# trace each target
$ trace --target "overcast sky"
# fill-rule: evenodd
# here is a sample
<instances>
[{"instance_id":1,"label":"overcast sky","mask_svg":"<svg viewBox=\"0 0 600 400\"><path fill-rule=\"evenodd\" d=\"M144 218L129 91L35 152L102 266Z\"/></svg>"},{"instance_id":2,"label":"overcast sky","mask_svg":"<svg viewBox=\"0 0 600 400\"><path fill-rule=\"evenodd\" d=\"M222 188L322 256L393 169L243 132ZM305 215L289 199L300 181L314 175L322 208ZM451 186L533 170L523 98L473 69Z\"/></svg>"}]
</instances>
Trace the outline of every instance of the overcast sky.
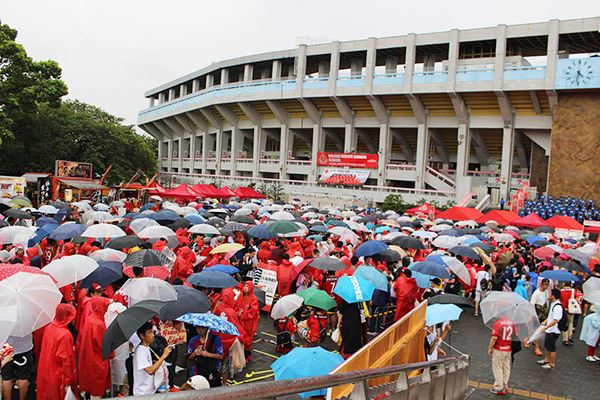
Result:
<instances>
[{"instance_id":1,"label":"overcast sky","mask_svg":"<svg viewBox=\"0 0 600 400\"><path fill-rule=\"evenodd\" d=\"M144 91L218 61L246 55L295 47L297 36L324 37L342 41L366 38L469 28L596 16L600 15L600 0L561 1L553 0L491 0L363 1L305 0L301 1L233 0L224 1L194 0L49 0L0 0L0 17L2 22L19 31L18 41L35 60L54 59L62 66L64 80L69 88L68 98L77 99L100 107L113 114L124 118L126 123L135 124L138 112L147 106Z\"/></svg>"}]
</instances>

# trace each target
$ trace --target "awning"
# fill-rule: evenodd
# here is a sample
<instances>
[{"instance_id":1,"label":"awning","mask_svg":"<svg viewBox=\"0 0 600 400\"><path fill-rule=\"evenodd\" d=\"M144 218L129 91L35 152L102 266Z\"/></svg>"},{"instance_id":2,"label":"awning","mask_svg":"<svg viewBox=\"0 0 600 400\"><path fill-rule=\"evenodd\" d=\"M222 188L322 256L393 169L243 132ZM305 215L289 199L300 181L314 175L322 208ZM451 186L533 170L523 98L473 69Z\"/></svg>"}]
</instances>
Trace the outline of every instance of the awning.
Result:
<instances>
[{"instance_id":1,"label":"awning","mask_svg":"<svg viewBox=\"0 0 600 400\"><path fill-rule=\"evenodd\" d=\"M107 190L110 188L97 184L91 180L69 179L57 179L62 183L77 189L88 190Z\"/></svg>"},{"instance_id":2,"label":"awning","mask_svg":"<svg viewBox=\"0 0 600 400\"><path fill-rule=\"evenodd\" d=\"M36 183L38 180L38 178L42 178L47 177L52 175L49 173L36 173L28 172L24 174L23 173L22 178L25 178L27 183Z\"/></svg>"}]
</instances>

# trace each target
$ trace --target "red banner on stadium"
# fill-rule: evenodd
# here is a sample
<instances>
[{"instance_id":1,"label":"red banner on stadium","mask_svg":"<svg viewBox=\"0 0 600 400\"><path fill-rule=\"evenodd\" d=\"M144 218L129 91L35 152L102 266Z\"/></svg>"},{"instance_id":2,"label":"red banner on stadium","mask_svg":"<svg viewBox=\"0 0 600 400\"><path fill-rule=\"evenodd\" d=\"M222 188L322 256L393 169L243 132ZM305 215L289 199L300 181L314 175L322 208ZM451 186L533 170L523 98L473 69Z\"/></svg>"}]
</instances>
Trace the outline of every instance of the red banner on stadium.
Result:
<instances>
[{"instance_id":1,"label":"red banner on stadium","mask_svg":"<svg viewBox=\"0 0 600 400\"><path fill-rule=\"evenodd\" d=\"M319 152L317 156L317 165L328 166L346 167L377 168L378 166L378 154L364 154L342 153L329 153Z\"/></svg>"}]
</instances>

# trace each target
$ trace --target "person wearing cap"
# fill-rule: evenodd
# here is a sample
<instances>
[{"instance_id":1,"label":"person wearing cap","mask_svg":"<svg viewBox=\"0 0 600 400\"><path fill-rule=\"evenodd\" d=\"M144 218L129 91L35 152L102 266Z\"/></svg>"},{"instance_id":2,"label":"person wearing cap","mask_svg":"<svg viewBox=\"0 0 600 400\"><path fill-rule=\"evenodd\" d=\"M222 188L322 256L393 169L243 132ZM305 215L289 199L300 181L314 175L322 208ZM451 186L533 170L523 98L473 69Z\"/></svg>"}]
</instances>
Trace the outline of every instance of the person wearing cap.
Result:
<instances>
[{"instance_id":1,"label":"person wearing cap","mask_svg":"<svg viewBox=\"0 0 600 400\"><path fill-rule=\"evenodd\" d=\"M543 321L547 318L548 314L548 304L549 294L548 289L550 281L546 278L543 278L537 290L534 291L529 302L534 305L539 321ZM539 356L543 355L539 345L539 340L534 341L535 349L535 354ZM525 344L526 348L529 344L526 340Z\"/></svg>"}]
</instances>

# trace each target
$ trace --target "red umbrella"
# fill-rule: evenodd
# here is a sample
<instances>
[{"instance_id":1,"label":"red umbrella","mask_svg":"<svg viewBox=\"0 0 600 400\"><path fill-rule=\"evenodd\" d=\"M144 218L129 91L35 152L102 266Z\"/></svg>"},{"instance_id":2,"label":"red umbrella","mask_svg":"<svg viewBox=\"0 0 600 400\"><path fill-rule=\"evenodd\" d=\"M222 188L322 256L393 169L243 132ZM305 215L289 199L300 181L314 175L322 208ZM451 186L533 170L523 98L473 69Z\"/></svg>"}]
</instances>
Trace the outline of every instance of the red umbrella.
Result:
<instances>
[{"instance_id":1,"label":"red umbrella","mask_svg":"<svg viewBox=\"0 0 600 400\"><path fill-rule=\"evenodd\" d=\"M543 260L547 257L553 257L556 252L560 252L555 249L547 246L546 246L539 248L534 251L534 256L538 258Z\"/></svg>"},{"instance_id":2,"label":"red umbrella","mask_svg":"<svg viewBox=\"0 0 600 400\"><path fill-rule=\"evenodd\" d=\"M0 281L5 279L18 273L19 272L24 272L28 273L44 275L48 276L52 279L54 283L57 283L57 280L49 274L40 270L39 268L35 267L28 266L21 264L0 264Z\"/></svg>"},{"instance_id":3,"label":"red umbrella","mask_svg":"<svg viewBox=\"0 0 600 400\"><path fill-rule=\"evenodd\" d=\"M511 230L505 230L503 233L513 236L515 239L520 240L522 239L520 237L515 231Z\"/></svg>"},{"instance_id":4,"label":"red umbrella","mask_svg":"<svg viewBox=\"0 0 600 400\"><path fill-rule=\"evenodd\" d=\"M162 280L166 280L170 276L170 272L167 267L163 266L149 266L147 267L143 267L143 277L149 277L156 278ZM123 269L123 273L128 276L132 278L134 277L133 270L133 266L125 266Z\"/></svg>"}]
</instances>

